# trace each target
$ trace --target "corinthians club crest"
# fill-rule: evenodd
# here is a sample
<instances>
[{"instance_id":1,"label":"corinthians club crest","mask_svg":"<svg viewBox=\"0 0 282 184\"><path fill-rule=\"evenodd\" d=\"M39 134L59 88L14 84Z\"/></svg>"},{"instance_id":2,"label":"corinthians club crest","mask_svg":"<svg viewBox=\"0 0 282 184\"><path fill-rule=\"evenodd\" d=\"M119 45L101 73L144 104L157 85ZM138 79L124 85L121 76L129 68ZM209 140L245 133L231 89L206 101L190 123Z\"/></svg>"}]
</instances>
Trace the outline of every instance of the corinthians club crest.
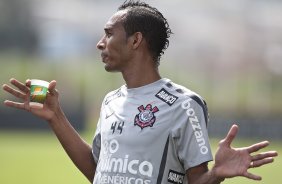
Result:
<instances>
[{"instance_id":1,"label":"corinthians club crest","mask_svg":"<svg viewBox=\"0 0 282 184\"><path fill-rule=\"evenodd\" d=\"M149 104L145 107L145 109L143 105L139 106L138 109L140 113L136 115L134 121L134 125L137 125L142 129L149 126L152 127L155 122L156 118L154 114L155 113L159 111L159 110L156 106L152 108L152 106L153 105Z\"/></svg>"}]
</instances>

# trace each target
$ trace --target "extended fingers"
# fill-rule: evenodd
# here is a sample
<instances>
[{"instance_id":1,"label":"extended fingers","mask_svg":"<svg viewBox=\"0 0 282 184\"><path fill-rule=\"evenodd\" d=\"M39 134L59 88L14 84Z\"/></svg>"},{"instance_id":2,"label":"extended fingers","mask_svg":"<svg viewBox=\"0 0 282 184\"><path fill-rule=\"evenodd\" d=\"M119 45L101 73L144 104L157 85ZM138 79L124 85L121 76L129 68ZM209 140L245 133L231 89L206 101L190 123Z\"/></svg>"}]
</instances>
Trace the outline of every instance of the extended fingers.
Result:
<instances>
[{"instance_id":1,"label":"extended fingers","mask_svg":"<svg viewBox=\"0 0 282 184\"><path fill-rule=\"evenodd\" d=\"M266 164L272 163L274 161L273 157L270 157L266 158L259 160L251 162L254 164L252 164L252 168L259 167Z\"/></svg>"},{"instance_id":2,"label":"extended fingers","mask_svg":"<svg viewBox=\"0 0 282 184\"><path fill-rule=\"evenodd\" d=\"M247 172L242 176L244 176L250 179L257 180L261 180L262 178L260 176L252 174L252 173Z\"/></svg>"},{"instance_id":3,"label":"extended fingers","mask_svg":"<svg viewBox=\"0 0 282 184\"><path fill-rule=\"evenodd\" d=\"M274 159L273 157L277 156L279 154L275 151L270 151L262 153L252 156L251 161L252 159L252 165L251 163L250 167L259 167L266 164L271 163L275 160Z\"/></svg>"},{"instance_id":4,"label":"extended fingers","mask_svg":"<svg viewBox=\"0 0 282 184\"><path fill-rule=\"evenodd\" d=\"M13 95L16 97L23 99L25 99L26 98L26 94L25 94L20 91L14 89L8 85L6 84L5 83L2 87L4 90Z\"/></svg>"},{"instance_id":5,"label":"extended fingers","mask_svg":"<svg viewBox=\"0 0 282 184\"><path fill-rule=\"evenodd\" d=\"M267 141L262 141L264 142L260 142L252 145L248 147L247 146L247 151L250 153L256 152L257 151L268 146L269 144L269 142Z\"/></svg>"},{"instance_id":6,"label":"extended fingers","mask_svg":"<svg viewBox=\"0 0 282 184\"><path fill-rule=\"evenodd\" d=\"M54 80L52 80L49 85L48 89L49 93L51 93L53 95L57 95L58 93L56 89L56 81Z\"/></svg>"},{"instance_id":7,"label":"extended fingers","mask_svg":"<svg viewBox=\"0 0 282 184\"><path fill-rule=\"evenodd\" d=\"M258 154L254 156L252 156L252 162L250 164L249 168L254 168L259 167L266 164L272 163L275 160L272 158L278 155L276 151L268 151L270 152L266 152ZM250 179L257 180L261 180L262 178L260 176L256 175L253 174L247 171L242 175Z\"/></svg>"},{"instance_id":8,"label":"extended fingers","mask_svg":"<svg viewBox=\"0 0 282 184\"><path fill-rule=\"evenodd\" d=\"M29 88L24 84L17 80L13 78L11 80L10 78L10 83L17 87L18 89L25 93L28 93L29 92Z\"/></svg>"},{"instance_id":9,"label":"extended fingers","mask_svg":"<svg viewBox=\"0 0 282 184\"><path fill-rule=\"evenodd\" d=\"M26 86L30 87L31 85L31 80L29 79L27 79L25 83L26 85Z\"/></svg>"},{"instance_id":10,"label":"extended fingers","mask_svg":"<svg viewBox=\"0 0 282 184\"><path fill-rule=\"evenodd\" d=\"M10 78L10 83L19 89L20 90L17 90L13 88L6 84L5 83L2 87L4 90L18 98L24 99L26 98L26 94L29 92L29 88L24 84L13 78L11 80Z\"/></svg>"},{"instance_id":11,"label":"extended fingers","mask_svg":"<svg viewBox=\"0 0 282 184\"><path fill-rule=\"evenodd\" d=\"M222 140L221 143L222 144L229 146L230 146L232 142L236 136L239 128L238 127L238 126L234 124L230 129L226 137L224 137L226 138Z\"/></svg>"},{"instance_id":12,"label":"extended fingers","mask_svg":"<svg viewBox=\"0 0 282 184\"><path fill-rule=\"evenodd\" d=\"M4 103L5 105L11 107L19 109L23 109L28 110L27 106L23 103L15 102L9 100L5 100Z\"/></svg>"},{"instance_id":13,"label":"extended fingers","mask_svg":"<svg viewBox=\"0 0 282 184\"><path fill-rule=\"evenodd\" d=\"M252 161L262 160L263 159L277 156L279 154L275 151L270 151L266 152L260 153L259 154L252 156Z\"/></svg>"}]
</instances>

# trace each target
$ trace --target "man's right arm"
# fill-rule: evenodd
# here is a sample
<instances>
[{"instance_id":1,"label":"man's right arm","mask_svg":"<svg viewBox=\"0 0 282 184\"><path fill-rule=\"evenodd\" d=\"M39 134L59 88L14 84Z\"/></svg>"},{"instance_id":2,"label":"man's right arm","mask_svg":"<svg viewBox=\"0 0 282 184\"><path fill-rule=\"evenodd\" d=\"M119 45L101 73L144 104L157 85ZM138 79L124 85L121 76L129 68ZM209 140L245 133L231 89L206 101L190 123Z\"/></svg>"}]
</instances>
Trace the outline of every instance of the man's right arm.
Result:
<instances>
[{"instance_id":1,"label":"man's right arm","mask_svg":"<svg viewBox=\"0 0 282 184\"><path fill-rule=\"evenodd\" d=\"M5 91L11 94L24 102L16 102L8 100L5 100L4 103L7 106L28 111L42 119L47 121L60 142L68 155L73 162L77 167L87 178L91 182L93 181L96 168L96 165L93 157L91 148L80 136L67 119L65 115L60 106L59 99L59 94L55 87L56 87L56 81L51 81L48 88L48 94L42 109L35 106L29 104L30 84L30 80L26 80L26 84L24 84L15 79L11 79L10 83L17 88L9 87L9 85L5 84L2 87Z\"/></svg>"},{"instance_id":2,"label":"man's right arm","mask_svg":"<svg viewBox=\"0 0 282 184\"><path fill-rule=\"evenodd\" d=\"M94 159L92 155L92 150L90 146L85 142L77 132L71 125L64 114L63 111L59 110L55 117L48 121L48 122L53 131L56 135L62 146L70 158L77 167L87 178L91 183L93 182L96 166Z\"/></svg>"}]
</instances>

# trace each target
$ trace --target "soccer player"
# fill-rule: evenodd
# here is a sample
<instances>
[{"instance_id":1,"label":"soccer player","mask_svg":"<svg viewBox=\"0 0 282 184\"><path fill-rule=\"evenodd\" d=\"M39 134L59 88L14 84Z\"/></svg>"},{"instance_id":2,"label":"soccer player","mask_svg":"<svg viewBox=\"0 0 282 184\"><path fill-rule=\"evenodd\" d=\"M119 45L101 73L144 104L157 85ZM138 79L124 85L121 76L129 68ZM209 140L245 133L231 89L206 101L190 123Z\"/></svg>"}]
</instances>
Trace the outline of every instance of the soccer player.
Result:
<instances>
[{"instance_id":1,"label":"soccer player","mask_svg":"<svg viewBox=\"0 0 282 184\"><path fill-rule=\"evenodd\" d=\"M56 81L51 81L46 101L42 109L29 105L30 79L24 84L15 79L10 81L16 88L4 84L2 89L25 101L21 102L5 101L5 105L12 107L26 110L47 121L71 159L81 172L94 184L164 184L168 183L183 184L218 184L226 178L241 176L260 181L261 177L250 173L248 169L261 166L272 162L277 153L275 150L257 154L253 154L270 144L266 141L242 148L232 148L231 144L238 130L238 125L233 125L225 138L220 142L215 157L215 163L209 171L207 163L213 159L209 143L207 131L208 114L205 102L198 94L186 88L160 76L158 69L160 58L169 43L168 39L171 33L168 22L158 10L143 2L127 1L119 7L118 11L109 19L104 28L105 34L98 43L97 47L101 52L102 61L104 62L106 71L111 72L116 71L121 72L126 84L107 94L102 103L100 116L92 146L88 145L73 128L64 114L58 99L59 93L56 89Z\"/></svg>"}]
</instances>

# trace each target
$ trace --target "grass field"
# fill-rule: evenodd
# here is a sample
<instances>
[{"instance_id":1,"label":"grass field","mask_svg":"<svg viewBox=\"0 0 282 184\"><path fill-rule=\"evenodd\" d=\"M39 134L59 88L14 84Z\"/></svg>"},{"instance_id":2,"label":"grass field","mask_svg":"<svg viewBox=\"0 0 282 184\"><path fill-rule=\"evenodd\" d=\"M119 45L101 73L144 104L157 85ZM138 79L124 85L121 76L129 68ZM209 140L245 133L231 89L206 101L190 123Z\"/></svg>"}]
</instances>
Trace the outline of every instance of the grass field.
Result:
<instances>
[{"instance_id":1,"label":"grass field","mask_svg":"<svg viewBox=\"0 0 282 184\"><path fill-rule=\"evenodd\" d=\"M65 184L63 183L72 184L85 184L89 183L84 177L76 168L68 158L61 146L52 132L28 132L6 131L0 131L0 184ZM263 168L254 169L252 172L263 176L263 180L261 182L251 181L240 177L233 179L228 179L223 182L225 184L250 184L254 183L267 184L277 184L281 183L278 178L282 173L282 161L281 156L276 158L274 163ZM277 141L272 143L270 147L266 150L278 150L279 153L282 153L282 144ZM233 144L236 146L246 146L254 141L246 140L237 141ZM92 133L83 133L82 136L90 143L92 138ZM218 139L212 139L213 150L217 145Z\"/></svg>"}]
</instances>

